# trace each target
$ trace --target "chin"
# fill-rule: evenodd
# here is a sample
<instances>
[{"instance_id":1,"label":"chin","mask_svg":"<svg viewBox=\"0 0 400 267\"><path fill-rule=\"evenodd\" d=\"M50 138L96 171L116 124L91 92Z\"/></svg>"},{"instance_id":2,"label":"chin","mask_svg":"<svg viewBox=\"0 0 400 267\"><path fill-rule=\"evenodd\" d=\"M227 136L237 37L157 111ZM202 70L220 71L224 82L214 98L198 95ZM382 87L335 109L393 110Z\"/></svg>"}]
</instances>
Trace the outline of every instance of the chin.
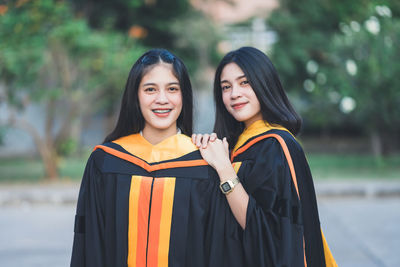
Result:
<instances>
[{"instance_id":1,"label":"chin","mask_svg":"<svg viewBox=\"0 0 400 267\"><path fill-rule=\"evenodd\" d=\"M236 120L239 122L243 122L247 120L248 118L245 116L240 116L236 115L238 116L233 116L235 119Z\"/></svg>"},{"instance_id":2,"label":"chin","mask_svg":"<svg viewBox=\"0 0 400 267\"><path fill-rule=\"evenodd\" d=\"M169 123L156 123L150 126L154 127L153 128L161 131L166 130L174 126L174 122L176 121Z\"/></svg>"}]
</instances>

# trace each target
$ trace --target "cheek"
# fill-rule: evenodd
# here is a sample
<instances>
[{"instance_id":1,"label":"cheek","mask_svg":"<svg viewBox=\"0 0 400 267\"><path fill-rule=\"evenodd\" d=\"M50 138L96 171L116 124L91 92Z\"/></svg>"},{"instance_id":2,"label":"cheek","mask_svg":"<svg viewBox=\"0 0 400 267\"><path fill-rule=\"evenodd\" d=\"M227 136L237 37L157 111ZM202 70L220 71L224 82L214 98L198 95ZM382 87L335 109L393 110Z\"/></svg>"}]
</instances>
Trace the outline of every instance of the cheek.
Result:
<instances>
[{"instance_id":1,"label":"cheek","mask_svg":"<svg viewBox=\"0 0 400 267\"><path fill-rule=\"evenodd\" d=\"M139 105L141 106L145 106L152 102L154 97L153 95L146 94L143 92L139 92L138 95Z\"/></svg>"},{"instance_id":2,"label":"cheek","mask_svg":"<svg viewBox=\"0 0 400 267\"><path fill-rule=\"evenodd\" d=\"M182 93L178 93L180 94L174 94L169 97L169 101L172 103L173 103L174 106L180 110L182 109L183 102L182 99Z\"/></svg>"}]
</instances>

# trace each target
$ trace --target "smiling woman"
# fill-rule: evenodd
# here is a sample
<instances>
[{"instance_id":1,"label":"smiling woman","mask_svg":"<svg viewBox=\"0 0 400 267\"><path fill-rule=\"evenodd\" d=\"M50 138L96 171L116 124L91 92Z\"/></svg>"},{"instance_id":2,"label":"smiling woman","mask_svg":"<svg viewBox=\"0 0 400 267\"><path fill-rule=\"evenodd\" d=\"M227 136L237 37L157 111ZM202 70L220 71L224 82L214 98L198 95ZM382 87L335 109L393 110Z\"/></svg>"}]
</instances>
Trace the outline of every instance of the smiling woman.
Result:
<instances>
[{"instance_id":1,"label":"smiling woman","mask_svg":"<svg viewBox=\"0 0 400 267\"><path fill-rule=\"evenodd\" d=\"M174 76L172 67L170 64L160 63L155 66L144 75L140 84L138 92L140 109L146 123L143 130L143 135L146 139L155 144L162 140L164 135L169 136L176 134L177 130L177 121L182 109L182 94L180 88L179 80Z\"/></svg>"},{"instance_id":2,"label":"smiling woman","mask_svg":"<svg viewBox=\"0 0 400 267\"><path fill-rule=\"evenodd\" d=\"M166 137L176 134L177 128L187 135L191 135L192 131L193 104L192 95L192 88L186 67L181 60L168 51L163 49L155 49L149 51L136 61L129 74L122 100L121 109L117 124L114 130L106 137L105 142L109 142L130 134L143 132L146 138L151 138L152 134L160 135L160 140Z\"/></svg>"},{"instance_id":3,"label":"smiling woman","mask_svg":"<svg viewBox=\"0 0 400 267\"><path fill-rule=\"evenodd\" d=\"M116 127L105 139L104 143L96 147L89 158L82 181L78 202L75 223L75 231L71 266L139 266L234 266L225 258L224 243L227 237L224 217L231 216L224 197L220 192L218 178L215 173L202 158L198 150L187 135L192 135L192 90L187 71L181 60L168 51L161 49L154 49L144 54L133 66L130 72L122 100L120 115Z\"/></svg>"},{"instance_id":4,"label":"smiling woman","mask_svg":"<svg viewBox=\"0 0 400 267\"><path fill-rule=\"evenodd\" d=\"M192 135L193 142L198 146L203 157L218 173L221 191L225 196L234 217L231 223L232 240L227 244L230 259L245 266L337 267L332 255L321 231L317 205L313 182L306 158L300 145L294 137L300 130L301 119L295 111L286 95L273 64L265 54L253 47L244 47L227 54L220 63L216 71L214 83L214 93L216 105L216 118L213 135Z\"/></svg>"}]
</instances>

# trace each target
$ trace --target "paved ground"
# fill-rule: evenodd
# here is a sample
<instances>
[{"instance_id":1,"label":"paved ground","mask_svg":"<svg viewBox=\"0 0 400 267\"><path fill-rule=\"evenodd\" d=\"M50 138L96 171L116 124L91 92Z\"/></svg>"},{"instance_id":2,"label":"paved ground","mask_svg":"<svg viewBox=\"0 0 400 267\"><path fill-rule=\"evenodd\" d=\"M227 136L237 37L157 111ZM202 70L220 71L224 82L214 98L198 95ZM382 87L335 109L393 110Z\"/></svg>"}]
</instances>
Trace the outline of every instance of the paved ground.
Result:
<instances>
[{"instance_id":1,"label":"paved ground","mask_svg":"<svg viewBox=\"0 0 400 267\"><path fill-rule=\"evenodd\" d=\"M386 187L379 183L374 186L363 187L332 182L328 183L318 184L320 216L323 229L332 251L340 267L400 267L400 228L397 224L400 220L400 199L394 191L396 184L391 184ZM75 210L74 199L77 193L77 184L69 185L47 185L39 187L23 186L0 186L0 267L7 267L22 266L29 267L57 267L68 266L72 243L73 220ZM352 186L355 190L348 190Z\"/></svg>"},{"instance_id":2,"label":"paved ground","mask_svg":"<svg viewBox=\"0 0 400 267\"><path fill-rule=\"evenodd\" d=\"M25 205L23 206L6 206L0 207L0 266L5 267L58 267L69 266L69 261L72 244L73 221L74 215L74 206L70 205L57 206L51 205L43 205L33 206Z\"/></svg>"},{"instance_id":3,"label":"paved ground","mask_svg":"<svg viewBox=\"0 0 400 267\"><path fill-rule=\"evenodd\" d=\"M400 229L399 225L400 217L400 198L324 198L319 200L319 208L322 228L332 251L340 267L400 267Z\"/></svg>"}]
</instances>

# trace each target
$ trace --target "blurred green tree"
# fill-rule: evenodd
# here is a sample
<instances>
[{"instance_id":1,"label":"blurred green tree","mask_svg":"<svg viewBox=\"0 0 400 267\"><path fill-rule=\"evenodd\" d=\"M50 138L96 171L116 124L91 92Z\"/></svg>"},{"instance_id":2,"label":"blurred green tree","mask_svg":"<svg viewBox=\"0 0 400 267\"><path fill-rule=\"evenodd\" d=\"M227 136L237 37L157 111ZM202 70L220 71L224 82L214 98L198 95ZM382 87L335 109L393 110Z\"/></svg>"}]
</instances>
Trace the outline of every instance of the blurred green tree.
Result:
<instances>
[{"instance_id":1,"label":"blurred green tree","mask_svg":"<svg viewBox=\"0 0 400 267\"><path fill-rule=\"evenodd\" d=\"M216 50L216 45L220 37L216 32L215 26L211 23L209 18L204 14L194 8L189 0L177 0L173 1L165 0L118 0L114 1L100 0L72 0L77 13L88 18L91 27L98 29L113 29L122 32L129 32L129 34L136 37L146 46L155 48L160 47L168 49L183 59L189 70L193 75L198 70L202 71L203 68L213 64L218 58Z\"/></svg>"},{"instance_id":2,"label":"blurred green tree","mask_svg":"<svg viewBox=\"0 0 400 267\"><path fill-rule=\"evenodd\" d=\"M347 106L354 110L351 114L358 122L362 124L369 134L374 154L379 158L389 149L398 145L400 133L400 80L397 76L400 71L400 30L400 17L393 17L391 9L384 5L371 6L370 14L362 20L341 24L341 33L336 35L333 41L332 62L334 62L332 72L337 78L337 87L341 87L341 94L347 98ZM340 107L346 111L346 102Z\"/></svg>"},{"instance_id":3,"label":"blurred green tree","mask_svg":"<svg viewBox=\"0 0 400 267\"><path fill-rule=\"evenodd\" d=\"M347 72L343 73L347 66L354 69L354 64L365 64L361 62L346 61L355 57L349 57L349 52L359 50L357 42L368 42L367 39L361 40L362 33L353 35L353 43L347 39L345 46L344 41L339 36L343 35L343 28L350 27L358 22L361 30L365 32L362 22L371 15L371 8L375 9L377 3L385 3L391 7L392 21L397 20L400 15L400 4L392 1L372 1L368 0L352 1L329 0L315 1L308 0L302 1L281 0L279 8L274 11L267 21L269 26L278 33L278 40L274 45L272 53L273 60L277 67L286 89L290 92L299 111L305 118L305 132L317 132L324 135L330 135L334 132L343 131L348 134L354 131L359 134L366 132L374 132L383 125L366 123L365 119L372 115L362 106L368 104L363 99L363 91L376 91L369 88L376 73L372 75L372 67L367 71L362 67L358 65L358 74L362 69L367 72L362 75L363 83L354 81L355 77ZM385 56L395 56L388 50L370 49L376 59L380 58L384 52ZM380 97L388 99L395 99L395 87L388 89ZM393 84L396 76L385 75L379 79L379 84L388 83ZM381 110L379 120L384 121L383 116L388 117L387 113ZM387 68L394 67L395 61L385 63ZM395 26L390 26L387 32L392 31L396 34ZM353 86L364 86L357 89ZM394 129L395 122L390 125ZM375 39L386 38L382 36Z\"/></svg>"},{"instance_id":4,"label":"blurred green tree","mask_svg":"<svg viewBox=\"0 0 400 267\"><path fill-rule=\"evenodd\" d=\"M110 99L115 99L119 97L131 65L139 55L143 53L144 48L136 42L134 38L109 31L95 31L90 29L84 19L76 18L67 1L39 0L33 1L21 0L0 6L0 81L4 90L2 102L7 104L9 117L7 122L28 132L32 137L44 164L46 178L58 178L58 157L74 147L72 137L75 130L79 131L83 118L92 112L97 111L100 106L108 105ZM32 102L44 107L44 122L43 129L26 119L24 111Z\"/></svg>"}]
</instances>

